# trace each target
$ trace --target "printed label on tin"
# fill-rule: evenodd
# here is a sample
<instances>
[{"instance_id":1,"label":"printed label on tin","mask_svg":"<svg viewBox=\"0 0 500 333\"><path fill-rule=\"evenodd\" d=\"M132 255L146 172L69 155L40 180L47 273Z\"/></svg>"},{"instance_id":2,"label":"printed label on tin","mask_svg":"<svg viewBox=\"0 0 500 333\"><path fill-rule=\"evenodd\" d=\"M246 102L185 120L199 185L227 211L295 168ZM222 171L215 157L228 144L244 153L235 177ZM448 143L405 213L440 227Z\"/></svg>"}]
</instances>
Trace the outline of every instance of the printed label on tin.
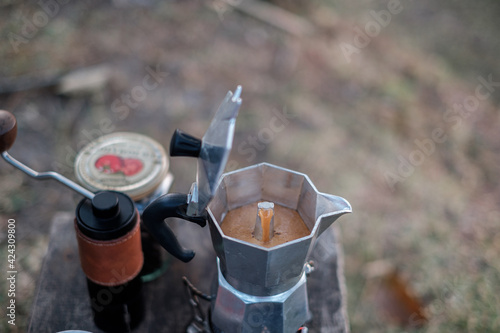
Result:
<instances>
[{"instance_id":1,"label":"printed label on tin","mask_svg":"<svg viewBox=\"0 0 500 333\"><path fill-rule=\"evenodd\" d=\"M167 169L166 155L162 147L152 139L138 134L128 133L118 133L99 139L83 149L76 160L76 173L82 183L93 190L114 190L126 193L135 197L147 194L162 181L165 176Z\"/></svg>"},{"instance_id":2,"label":"printed label on tin","mask_svg":"<svg viewBox=\"0 0 500 333\"><path fill-rule=\"evenodd\" d=\"M132 176L140 172L143 168L143 163L141 159L133 158L124 158L120 156L113 154L106 154L99 157L96 162L94 166L97 170L103 173L108 174L114 174L121 173L126 176Z\"/></svg>"}]
</instances>

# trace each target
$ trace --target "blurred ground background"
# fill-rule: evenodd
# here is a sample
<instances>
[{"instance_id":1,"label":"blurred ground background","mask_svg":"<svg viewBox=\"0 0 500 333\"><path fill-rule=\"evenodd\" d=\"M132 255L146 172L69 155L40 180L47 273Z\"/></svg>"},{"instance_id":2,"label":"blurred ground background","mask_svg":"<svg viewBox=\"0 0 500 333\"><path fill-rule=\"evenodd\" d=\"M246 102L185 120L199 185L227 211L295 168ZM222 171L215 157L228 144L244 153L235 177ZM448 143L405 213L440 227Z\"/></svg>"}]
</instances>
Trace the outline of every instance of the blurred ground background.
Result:
<instances>
[{"instance_id":1,"label":"blurred ground background","mask_svg":"<svg viewBox=\"0 0 500 333\"><path fill-rule=\"evenodd\" d=\"M18 119L19 134L10 154L37 170L54 169L73 179L72 162L77 151L94 138L113 131L131 131L147 134L167 146L175 127L202 136L224 94L238 84L243 85L243 104L239 115L229 170L265 161L307 173L321 191L346 197L355 212L338 220L344 251L350 322L352 332L499 332L500 287L500 187L498 169L500 158L500 83L481 87L481 80L500 82L498 23L500 4L495 1L401 1L397 12L376 27L374 14L398 3L383 1L275 1L272 5L296 16L279 16L267 8L260 13L246 1L157 1L153 0L73 1L46 8L45 18L40 3L8 0L0 1L0 108L12 111ZM56 211L72 211L80 198L56 183L33 181L4 163L0 163L0 250L3 278L7 267L6 224L9 217L17 220L17 327L7 326L4 312L7 299L5 279L0 283L1 331L23 332L26 328L38 274L47 247L50 221ZM393 266L420 299L430 320L421 328L399 326L382 313L370 293L369 264L380 259ZM173 190L187 193L195 174L195 162L180 158L171 160L171 170L176 178ZM61 77L78 69L99 75L86 89L72 89L61 85ZM145 96L136 94L128 108L125 97L139 91L145 76L155 68L161 82ZM273 132L271 123L277 114L283 115L283 126ZM373 29L362 41L358 35L367 25ZM363 47L346 57L346 45ZM475 97L478 89L485 99ZM455 105L465 104L461 112Z\"/></svg>"}]
</instances>

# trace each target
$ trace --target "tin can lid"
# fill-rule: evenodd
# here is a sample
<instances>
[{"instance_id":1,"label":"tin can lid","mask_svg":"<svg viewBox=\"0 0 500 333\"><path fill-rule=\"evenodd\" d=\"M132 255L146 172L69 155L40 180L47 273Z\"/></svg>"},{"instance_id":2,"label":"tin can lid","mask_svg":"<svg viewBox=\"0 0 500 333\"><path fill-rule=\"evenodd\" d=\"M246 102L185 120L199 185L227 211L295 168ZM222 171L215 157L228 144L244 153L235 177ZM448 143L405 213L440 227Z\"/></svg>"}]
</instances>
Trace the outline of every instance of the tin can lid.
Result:
<instances>
[{"instance_id":1,"label":"tin can lid","mask_svg":"<svg viewBox=\"0 0 500 333\"><path fill-rule=\"evenodd\" d=\"M118 132L103 136L91 142L80 151L75 161L75 175L82 185L92 191L111 190L125 193L135 200L140 200L153 192L164 179L168 171L168 160L165 150L158 142L144 135L126 132Z\"/></svg>"}]
</instances>

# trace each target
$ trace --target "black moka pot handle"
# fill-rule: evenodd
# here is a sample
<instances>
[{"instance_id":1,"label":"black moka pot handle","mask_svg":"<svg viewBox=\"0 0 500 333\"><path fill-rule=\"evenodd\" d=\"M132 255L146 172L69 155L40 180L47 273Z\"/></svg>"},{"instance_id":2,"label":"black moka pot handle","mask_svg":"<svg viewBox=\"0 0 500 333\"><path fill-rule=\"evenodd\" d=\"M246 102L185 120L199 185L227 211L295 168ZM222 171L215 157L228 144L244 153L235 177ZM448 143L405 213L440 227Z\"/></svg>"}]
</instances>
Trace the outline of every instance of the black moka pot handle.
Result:
<instances>
[{"instance_id":1,"label":"black moka pot handle","mask_svg":"<svg viewBox=\"0 0 500 333\"><path fill-rule=\"evenodd\" d=\"M165 219L172 217L180 218L197 224L203 227L206 225L206 216L189 216L186 214L187 204L187 194L173 193L169 193L160 197L147 206L142 215L142 219L147 228L150 232L165 249L171 254L183 262L188 262L195 256L195 251L184 249L179 243L176 236L168 225L166 224Z\"/></svg>"}]
</instances>

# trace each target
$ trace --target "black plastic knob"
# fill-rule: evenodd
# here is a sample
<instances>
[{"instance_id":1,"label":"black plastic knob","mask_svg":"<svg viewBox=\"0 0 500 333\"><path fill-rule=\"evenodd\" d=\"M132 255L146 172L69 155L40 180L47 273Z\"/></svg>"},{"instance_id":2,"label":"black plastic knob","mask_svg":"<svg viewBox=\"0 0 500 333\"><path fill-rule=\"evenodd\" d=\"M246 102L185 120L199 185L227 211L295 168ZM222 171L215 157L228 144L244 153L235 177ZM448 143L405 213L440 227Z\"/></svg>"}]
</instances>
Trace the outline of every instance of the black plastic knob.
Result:
<instances>
[{"instance_id":1,"label":"black plastic knob","mask_svg":"<svg viewBox=\"0 0 500 333\"><path fill-rule=\"evenodd\" d=\"M134 228L137 217L135 205L131 198L122 193L113 191L104 191L96 194L92 200L84 199L77 205L76 213L77 225L81 232L90 238L96 240L111 240L116 239L124 235Z\"/></svg>"},{"instance_id":2,"label":"black plastic knob","mask_svg":"<svg viewBox=\"0 0 500 333\"><path fill-rule=\"evenodd\" d=\"M177 128L172 137L170 144L170 156L179 156L198 157L200 154L202 144L202 140L188 134L178 129Z\"/></svg>"},{"instance_id":3,"label":"black plastic knob","mask_svg":"<svg viewBox=\"0 0 500 333\"><path fill-rule=\"evenodd\" d=\"M92 210L94 214L97 218L104 219L109 219L115 217L119 212L119 201L117 196L112 192L101 192L96 194L92 200Z\"/></svg>"}]
</instances>

